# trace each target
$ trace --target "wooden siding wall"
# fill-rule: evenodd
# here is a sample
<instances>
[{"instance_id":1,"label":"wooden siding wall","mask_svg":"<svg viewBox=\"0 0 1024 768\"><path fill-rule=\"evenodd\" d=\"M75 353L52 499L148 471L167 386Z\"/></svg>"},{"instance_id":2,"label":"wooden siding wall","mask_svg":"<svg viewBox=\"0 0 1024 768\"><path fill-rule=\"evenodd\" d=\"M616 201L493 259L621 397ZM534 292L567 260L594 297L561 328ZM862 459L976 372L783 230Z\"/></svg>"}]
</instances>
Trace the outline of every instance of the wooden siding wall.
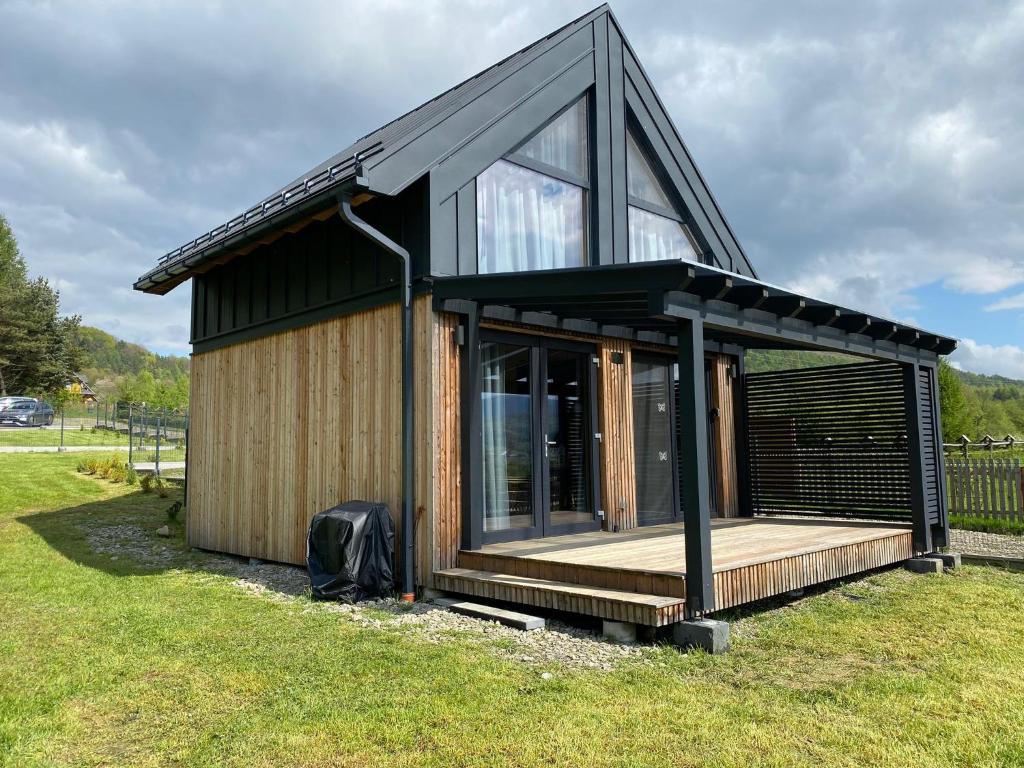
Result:
<instances>
[{"instance_id":1,"label":"wooden siding wall","mask_svg":"<svg viewBox=\"0 0 1024 768\"><path fill-rule=\"evenodd\" d=\"M739 512L737 476L735 407L734 400L734 379L732 375L733 358L726 355L717 354L711 356L712 364L712 400L719 409L719 415L713 425L715 432L716 465L718 469L717 496L717 509L720 517L737 517Z\"/></svg>"},{"instance_id":2,"label":"wooden siding wall","mask_svg":"<svg viewBox=\"0 0 1024 768\"><path fill-rule=\"evenodd\" d=\"M449 313L434 313L434 336L432 350L434 424L433 447L434 459L432 463L433 481L433 517L432 528L434 543L431 554L433 570L442 570L456 566L461 537L461 513L460 398L460 373L459 350L456 340L459 316Z\"/></svg>"},{"instance_id":3,"label":"wooden siding wall","mask_svg":"<svg viewBox=\"0 0 1024 768\"><path fill-rule=\"evenodd\" d=\"M637 526L636 507L635 453L632 401L631 355L629 342L615 339L603 339L600 346L600 380L599 389L601 444L601 459L600 463L602 498L605 514L605 527L609 530L627 530ZM617 363L611 359L620 354L622 361Z\"/></svg>"},{"instance_id":4,"label":"wooden siding wall","mask_svg":"<svg viewBox=\"0 0 1024 768\"><path fill-rule=\"evenodd\" d=\"M397 527L401 498L401 434L400 311L395 303L210 351L193 356L187 530L191 546L295 564L304 564L307 525L313 514L347 499L381 500L389 504ZM425 351L434 337L428 299L417 298L416 369L416 411L428 420L416 423L422 439L433 412L426 394L432 390L432 369ZM417 447L417 490L424 495L432 482L429 473L435 465L431 441L424 439ZM415 508L420 517L430 513L431 497ZM421 579L429 562L416 563Z\"/></svg>"}]
</instances>

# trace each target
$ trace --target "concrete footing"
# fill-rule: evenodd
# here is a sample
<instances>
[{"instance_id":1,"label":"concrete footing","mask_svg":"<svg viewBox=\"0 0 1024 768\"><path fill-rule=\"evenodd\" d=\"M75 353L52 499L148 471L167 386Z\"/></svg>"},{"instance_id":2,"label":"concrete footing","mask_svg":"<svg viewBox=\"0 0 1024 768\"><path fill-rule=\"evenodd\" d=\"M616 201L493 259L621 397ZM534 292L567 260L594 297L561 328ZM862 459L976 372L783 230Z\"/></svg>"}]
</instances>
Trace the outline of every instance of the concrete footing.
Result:
<instances>
[{"instance_id":1,"label":"concrete footing","mask_svg":"<svg viewBox=\"0 0 1024 768\"><path fill-rule=\"evenodd\" d=\"M953 570L961 566L961 553L936 553L929 553L926 557L939 560L942 563L945 570Z\"/></svg>"},{"instance_id":2,"label":"concrete footing","mask_svg":"<svg viewBox=\"0 0 1024 768\"><path fill-rule=\"evenodd\" d=\"M602 636L606 639L621 643L634 643L637 639L637 625L634 623L602 620Z\"/></svg>"},{"instance_id":3,"label":"concrete footing","mask_svg":"<svg viewBox=\"0 0 1024 768\"><path fill-rule=\"evenodd\" d=\"M673 625L673 639L676 645L687 648L698 648L713 654L725 653L730 648L729 633L729 624L726 622L708 619L682 621Z\"/></svg>"},{"instance_id":4,"label":"concrete footing","mask_svg":"<svg viewBox=\"0 0 1024 768\"><path fill-rule=\"evenodd\" d=\"M922 574L939 574L943 573L943 564L941 560L929 557L916 557L905 561L904 565L906 569L912 572Z\"/></svg>"}]
</instances>

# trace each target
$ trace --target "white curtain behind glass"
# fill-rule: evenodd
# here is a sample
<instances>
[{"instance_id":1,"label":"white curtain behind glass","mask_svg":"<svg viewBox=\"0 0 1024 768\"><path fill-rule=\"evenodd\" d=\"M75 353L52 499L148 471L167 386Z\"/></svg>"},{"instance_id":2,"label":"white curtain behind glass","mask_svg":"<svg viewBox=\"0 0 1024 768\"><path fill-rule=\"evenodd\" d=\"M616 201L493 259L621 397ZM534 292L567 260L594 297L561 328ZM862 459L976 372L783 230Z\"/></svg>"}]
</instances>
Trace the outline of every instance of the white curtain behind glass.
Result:
<instances>
[{"instance_id":1,"label":"white curtain behind glass","mask_svg":"<svg viewBox=\"0 0 1024 768\"><path fill-rule=\"evenodd\" d=\"M480 273L508 272L582 266L584 262L584 193L582 189L501 159L477 177L477 213L478 261Z\"/></svg>"},{"instance_id":2,"label":"white curtain behind glass","mask_svg":"<svg viewBox=\"0 0 1024 768\"><path fill-rule=\"evenodd\" d=\"M481 406L483 490L485 530L503 530L510 526L510 509L507 470L506 419L505 368L499 345L489 344L483 347L481 365L483 379L482 384Z\"/></svg>"},{"instance_id":3,"label":"white curtain behind glass","mask_svg":"<svg viewBox=\"0 0 1024 768\"><path fill-rule=\"evenodd\" d=\"M694 261L701 261L680 223L629 205L628 216L629 257L632 262L652 261L666 259L684 259Z\"/></svg>"},{"instance_id":4,"label":"white curtain behind glass","mask_svg":"<svg viewBox=\"0 0 1024 768\"><path fill-rule=\"evenodd\" d=\"M588 167L589 163L586 125L587 121L586 100L581 98L577 103L563 112L539 133L513 153L563 170L585 180L589 177Z\"/></svg>"}]
</instances>

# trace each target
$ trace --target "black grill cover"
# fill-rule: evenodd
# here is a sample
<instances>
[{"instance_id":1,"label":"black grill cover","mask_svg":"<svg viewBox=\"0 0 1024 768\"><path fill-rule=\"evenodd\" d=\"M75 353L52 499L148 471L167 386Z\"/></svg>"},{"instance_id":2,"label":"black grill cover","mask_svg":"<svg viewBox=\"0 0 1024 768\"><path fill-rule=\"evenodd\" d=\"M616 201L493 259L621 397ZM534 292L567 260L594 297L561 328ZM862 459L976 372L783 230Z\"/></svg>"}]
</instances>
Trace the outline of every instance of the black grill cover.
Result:
<instances>
[{"instance_id":1,"label":"black grill cover","mask_svg":"<svg viewBox=\"0 0 1024 768\"><path fill-rule=\"evenodd\" d=\"M392 594L394 589L393 568L395 531L387 504L355 500L345 502L331 509L316 514L310 524L307 543L307 565L311 582L312 598L322 600L338 600L350 603Z\"/></svg>"}]
</instances>

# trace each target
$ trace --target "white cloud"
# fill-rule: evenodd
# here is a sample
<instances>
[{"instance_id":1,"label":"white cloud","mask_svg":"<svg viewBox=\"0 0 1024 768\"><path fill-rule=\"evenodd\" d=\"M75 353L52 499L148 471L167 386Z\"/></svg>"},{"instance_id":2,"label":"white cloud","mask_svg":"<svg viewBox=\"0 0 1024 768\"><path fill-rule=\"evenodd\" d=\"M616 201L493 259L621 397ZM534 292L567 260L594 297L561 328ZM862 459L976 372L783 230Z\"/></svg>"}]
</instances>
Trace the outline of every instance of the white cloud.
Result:
<instances>
[{"instance_id":1,"label":"white cloud","mask_svg":"<svg viewBox=\"0 0 1024 768\"><path fill-rule=\"evenodd\" d=\"M592 7L582 0L532 5L503 0L389 0L367 4L308 2L300 15L280 0L254 6L230 0L207 5L83 2L75 4L0 3L0 211L7 213L34 272L61 279L67 309L131 338L180 350L187 336L187 288L159 298L132 294L128 286L163 253L217 225L371 130ZM737 234L764 279L905 321L915 312L913 291L936 281L957 294L994 294L1024 283L1024 4L1010 0L981 4L936 1L925 14L917 4L857 4L826 0L810 14L804 4L656 4L618 0L615 12ZM981 342L1013 341L1002 326ZM964 335L952 310L946 333ZM1011 309L1012 296L990 306Z\"/></svg>"},{"instance_id":2,"label":"white cloud","mask_svg":"<svg viewBox=\"0 0 1024 768\"><path fill-rule=\"evenodd\" d=\"M991 312L995 311L1024 309L1024 293L1020 293L1015 295L1003 298L985 307L985 311Z\"/></svg>"},{"instance_id":3,"label":"white cloud","mask_svg":"<svg viewBox=\"0 0 1024 768\"><path fill-rule=\"evenodd\" d=\"M961 340L957 349L950 357L950 361L962 369L974 372L1024 380L1024 349L1015 345L990 345L976 342L972 339L967 338Z\"/></svg>"}]
</instances>

